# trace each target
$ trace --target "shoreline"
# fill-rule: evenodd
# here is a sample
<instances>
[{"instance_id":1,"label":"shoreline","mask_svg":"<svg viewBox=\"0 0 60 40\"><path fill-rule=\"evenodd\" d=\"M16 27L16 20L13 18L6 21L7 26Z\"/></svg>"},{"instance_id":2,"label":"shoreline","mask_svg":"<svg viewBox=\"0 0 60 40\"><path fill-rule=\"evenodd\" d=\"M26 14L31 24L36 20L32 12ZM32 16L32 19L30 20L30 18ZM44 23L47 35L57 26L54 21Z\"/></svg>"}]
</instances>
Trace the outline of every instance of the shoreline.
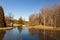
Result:
<instances>
[{"instance_id":1,"label":"shoreline","mask_svg":"<svg viewBox=\"0 0 60 40\"><path fill-rule=\"evenodd\" d=\"M27 25L24 27L31 28L32 28L44 30L56 30L60 31L60 27L56 27L46 26L41 25L31 26L27 26Z\"/></svg>"},{"instance_id":2,"label":"shoreline","mask_svg":"<svg viewBox=\"0 0 60 40\"><path fill-rule=\"evenodd\" d=\"M9 30L14 28L12 27L2 27L4 28L0 28L0 30Z\"/></svg>"}]
</instances>

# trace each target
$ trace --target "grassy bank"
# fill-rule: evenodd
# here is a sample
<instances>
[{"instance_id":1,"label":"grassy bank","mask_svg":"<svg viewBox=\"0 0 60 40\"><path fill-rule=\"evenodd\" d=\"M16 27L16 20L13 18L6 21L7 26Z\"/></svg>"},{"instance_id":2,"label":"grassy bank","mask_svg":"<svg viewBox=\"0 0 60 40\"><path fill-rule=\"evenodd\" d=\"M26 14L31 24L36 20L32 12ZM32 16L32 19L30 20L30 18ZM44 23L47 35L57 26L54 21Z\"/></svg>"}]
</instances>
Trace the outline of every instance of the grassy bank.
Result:
<instances>
[{"instance_id":1,"label":"grassy bank","mask_svg":"<svg viewBox=\"0 0 60 40\"><path fill-rule=\"evenodd\" d=\"M14 28L12 27L4 27L2 28L1 26L0 30L9 30Z\"/></svg>"},{"instance_id":2,"label":"grassy bank","mask_svg":"<svg viewBox=\"0 0 60 40\"><path fill-rule=\"evenodd\" d=\"M30 28L40 29L44 30L42 29L47 30L60 30L60 27L58 27L46 26L41 25L29 26L26 25L25 27Z\"/></svg>"}]
</instances>

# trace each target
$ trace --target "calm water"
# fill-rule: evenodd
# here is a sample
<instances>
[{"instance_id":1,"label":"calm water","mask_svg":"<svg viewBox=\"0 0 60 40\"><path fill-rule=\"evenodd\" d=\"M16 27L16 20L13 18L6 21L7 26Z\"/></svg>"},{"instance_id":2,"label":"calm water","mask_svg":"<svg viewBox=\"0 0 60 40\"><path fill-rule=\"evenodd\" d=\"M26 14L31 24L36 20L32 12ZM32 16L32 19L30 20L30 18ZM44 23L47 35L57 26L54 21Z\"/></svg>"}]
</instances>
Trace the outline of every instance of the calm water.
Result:
<instances>
[{"instance_id":1,"label":"calm water","mask_svg":"<svg viewBox=\"0 0 60 40\"><path fill-rule=\"evenodd\" d=\"M12 29L12 30L0 31L0 40L40 40L40 38L38 34L39 33L35 33L30 30L31 29L26 28L22 27L24 28L16 28L18 27Z\"/></svg>"},{"instance_id":2,"label":"calm water","mask_svg":"<svg viewBox=\"0 0 60 40\"><path fill-rule=\"evenodd\" d=\"M44 35L44 30L36 29L32 28L30 29L23 27L16 27L10 30L2 31L0 29L0 40L60 40L60 31L52 30L54 31L50 30L45 30L45 34Z\"/></svg>"}]
</instances>

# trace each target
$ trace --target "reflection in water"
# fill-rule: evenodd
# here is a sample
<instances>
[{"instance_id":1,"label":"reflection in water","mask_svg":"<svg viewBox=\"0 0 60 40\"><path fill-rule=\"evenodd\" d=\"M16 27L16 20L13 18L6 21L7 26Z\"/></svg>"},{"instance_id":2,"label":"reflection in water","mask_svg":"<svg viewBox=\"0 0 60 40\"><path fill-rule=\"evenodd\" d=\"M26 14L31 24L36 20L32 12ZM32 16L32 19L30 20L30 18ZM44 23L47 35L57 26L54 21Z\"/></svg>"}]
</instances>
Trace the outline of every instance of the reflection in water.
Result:
<instances>
[{"instance_id":1,"label":"reflection in water","mask_svg":"<svg viewBox=\"0 0 60 40\"><path fill-rule=\"evenodd\" d=\"M4 40L39 40L38 36L36 35L37 36L32 36L30 33L28 28L23 27L21 31L20 32L20 28L19 30L16 26L16 28L14 28L11 30L7 30L3 39Z\"/></svg>"},{"instance_id":2,"label":"reflection in water","mask_svg":"<svg viewBox=\"0 0 60 40\"><path fill-rule=\"evenodd\" d=\"M40 30L39 36L40 35L41 38L42 40L60 40L60 38L58 36L60 35L58 32L56 32L57 30L45 30L45 38L44 38L44 30ZM59 32L60 32L60 31ZM58 34L59 34L59 35ZM58 38L57 38L58 37Z\"/></svg>"},{"instance_id":3,"label":"reflection in water","mask_svg":"<svg viewBox=\"0 0 60 40\"><path fill-rule=\"evenodd\" d=\"M41 30L32 28L30 29L23 27L21 29L16 27L16 28L11 29L13 30L0 31L0 40L56 40L60 40L60 31L52 30L45 30L45 39L44 38L44 30Z\"/></svg>"},{"instance_id":4,"label":"reflection in water","mask_svg":"<svg viewBox=\"0 0 60 40\"><path fill-rule=\"evenodd\" d=\"M22 31L23 27L21 26L22 27L17 27L20 32Z\"/></svg>"},{"instance_id":5,"label":"reflection in water","mask_svg":"<svg viewBox=\"0 0 60 40\"><path fill-rule=\"evenodd\" d=\"M27 28L24 28L21 33L22 40L38 40L40 39L36 36L32 36L29 31L31 31Z\"/></svg>"},{"instance_id":6,"label":"reflection in water","mask_svg":"<svg viewBox=\"0 0 60 40\"><path fill-rule=\"evenodd\" d=\"M15 28L11 30L7 30L3 40L19 40L19 32L17 28Z\"/></svg>"},{"instance_id":7,"label":"reflection in water","mask_svg":"<svg viewBox=\"0 0 60 40\"><path fill-rule=\"evenodd\" d=\"M39 34L39 30L37 30L33 28L31 29L29 29L30 34L33 36L38 35Z\"/></svg>"},{"instance_id":8,"label":"reflection in water","mask_svg":"<svg viewBox=\"0 0 60 40\"><path fill-rule=\"evenodd\" d=\"M0 40L3 40L4 34L5 36L5 31L0 30Z\"/></svg>"},{"instance_id":9,"label":"reflection in water","mask_svg":"<svg viewBox=\"0 0 60 40\"><path fill-rule=\"evenodd\" d=\"M30 29L29 30L30 34L34 37L38 38L38 40L41 40L39 33L40 31L36 29L32 28Z\"/></svg>"}]
</instances>

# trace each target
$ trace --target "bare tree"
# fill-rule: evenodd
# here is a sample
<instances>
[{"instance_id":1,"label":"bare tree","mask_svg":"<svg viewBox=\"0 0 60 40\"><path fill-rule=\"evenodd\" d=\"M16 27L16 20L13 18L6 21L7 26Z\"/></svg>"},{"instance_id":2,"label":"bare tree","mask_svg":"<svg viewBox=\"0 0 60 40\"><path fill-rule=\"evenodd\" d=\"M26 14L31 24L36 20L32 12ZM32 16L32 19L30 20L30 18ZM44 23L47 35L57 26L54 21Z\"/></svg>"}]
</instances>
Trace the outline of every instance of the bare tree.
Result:
<instances>
[{"instance_id":1,"label":"bare tree","mask_svg":"<svg viewBox=\"0 0 60 40\"><path fill-rule=\"evenodd\" d=\"M12 24L9 26L13 26L13 20L14 22L13 14L9 13L5 18L7 25L10 24Z\"/></svg>"},{"instance_id":2,"label":"bare tree","mask_svg":"<svg viewBox=\"0 0 60 40\"><path fill-rule=\"evenodd\" d=\"M60 5L56 5L58 6L54 6L49 8L44 8L38 13L37 13L30 15L29 20L31 25L32 23L32 25L41 24L47 26L52 26L59 27L60 25L59 26L60 22L59 19L60 21Z\"/></svg>"}]
</instances>

